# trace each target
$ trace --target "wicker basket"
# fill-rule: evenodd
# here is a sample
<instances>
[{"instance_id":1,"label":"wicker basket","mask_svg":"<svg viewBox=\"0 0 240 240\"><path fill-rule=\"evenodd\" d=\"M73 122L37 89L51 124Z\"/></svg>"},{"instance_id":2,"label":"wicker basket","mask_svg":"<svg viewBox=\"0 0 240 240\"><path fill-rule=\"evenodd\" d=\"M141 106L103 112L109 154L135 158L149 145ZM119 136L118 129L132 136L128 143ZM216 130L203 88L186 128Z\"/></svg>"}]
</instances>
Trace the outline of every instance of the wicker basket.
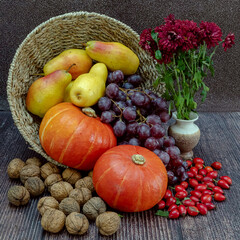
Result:
<instances>
[{"instance_id":1,"label":"wicker basket","mask_svg":"<svg viewBox=\"0 0 240 240\"><path fill-rule=\"evenodd\" d=\"M33 150L40 154L49 161L57 165L62 166L47 155L41 146L38 134L39 129L40 119L29 113L26 109L25 100L27 92L32 82L38 78L32 74L42 73L44 64L51 59L63 51L70 48L77 48L84 49L83 44L90 40L109 41L113 41L120 42L133 50L138 56L140 60L139 73L145 80L143 87L150 88L157 75L153 61L149 55L139 47L139 35L128 26L121 22L107 16L95 13L83 12L74 12L54 17L36 27L24 40L17 50L10 67L7 85L7 90L8 100L13 119L17 127L24 138L30 145ZM164 86L160 84L159 91L160 95L164 90Z\"/></svg>"}]
</instances>

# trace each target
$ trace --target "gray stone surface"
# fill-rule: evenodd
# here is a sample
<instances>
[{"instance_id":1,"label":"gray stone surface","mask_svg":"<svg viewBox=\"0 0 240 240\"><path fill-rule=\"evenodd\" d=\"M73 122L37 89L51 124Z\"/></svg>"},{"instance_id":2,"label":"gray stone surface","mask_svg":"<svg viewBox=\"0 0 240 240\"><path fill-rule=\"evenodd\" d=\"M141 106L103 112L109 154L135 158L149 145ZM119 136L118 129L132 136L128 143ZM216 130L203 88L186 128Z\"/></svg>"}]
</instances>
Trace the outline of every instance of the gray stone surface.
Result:
<instances>
[{"instance_id":1,"label":"gray stone surface","mask_svg":"<svg viewBox=\"0 0 240 240\"><path fill-rule=\"evenodd\" d=\"M40 0L0 0L0 34L1 32L0 42L0 110L9 110L6 93L6 83L10 64L19 45L27 35L31 31L42 22L47 20L51 17L59 15L68 12L83 11L95 12L108 15L127 24L140 34L143 29L159 25L163 22L163 18L172 12L177 18L184 19L191 19L197 22L204 21L216 22L222 29L225 37L230 31L235 33L236 37L236 45L226 53L220 48L214 58L215 70L216 72L215 77L207 77L206 82L210 88L210 92L205 103L199 106L199 111L240 111L240 83L239 85L240 71L239 65L240 47L239 41L240 33L239 25L240 15L240 8L239 0L233 0L229 1L223 0L208 0L204 1L186 0L171 0L167 1L159 0L122 0L124 1L116 0L86 0L82 1L76 0L57 0L59 1L51 0L46 1Z\"/></svg>"}]
</instances>

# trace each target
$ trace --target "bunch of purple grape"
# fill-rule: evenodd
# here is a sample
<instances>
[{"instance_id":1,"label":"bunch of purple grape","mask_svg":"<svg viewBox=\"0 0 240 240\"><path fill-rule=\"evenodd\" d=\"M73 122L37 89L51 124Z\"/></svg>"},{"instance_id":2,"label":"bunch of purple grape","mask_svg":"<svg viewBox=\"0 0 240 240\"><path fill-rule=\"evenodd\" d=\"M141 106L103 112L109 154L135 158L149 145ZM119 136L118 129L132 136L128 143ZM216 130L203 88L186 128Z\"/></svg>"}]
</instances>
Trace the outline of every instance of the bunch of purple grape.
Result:
<instances>
[{"instance_id":1,"label":"bunch of purple grape","mask_svg":"<svg viewBox=\"0 0 240 240\"><path fill-rule=\"evenodd\" d=\"M179 148L175 146L175 140L170 136L166 136L166 131L162 123L167 123L170 118L166 101L155 93L150 90L142 89L140 86L143 80L140 75L137 74L126 76L125 77L122 71L118 70L109 73L107 83L105 96L99 99L96 110L101 118L102 122L111 124L115 135L118 141L118 145L127 144L141 146L145 147L152 151L160 158L167 169L169 184L174 185L179 181L185 181L188 177L187 172L187 163L181 159Z\"/></svg>"}]
</instances>

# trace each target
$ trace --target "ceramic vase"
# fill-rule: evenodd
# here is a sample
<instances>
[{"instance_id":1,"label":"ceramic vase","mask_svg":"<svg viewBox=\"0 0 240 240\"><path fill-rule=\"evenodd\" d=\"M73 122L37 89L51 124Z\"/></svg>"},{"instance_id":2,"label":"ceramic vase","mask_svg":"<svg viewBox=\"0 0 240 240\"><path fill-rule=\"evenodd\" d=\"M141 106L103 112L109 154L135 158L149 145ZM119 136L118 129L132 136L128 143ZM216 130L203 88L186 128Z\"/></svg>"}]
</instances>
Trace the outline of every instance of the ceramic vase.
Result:
<instances>
[{"instance_id":1,"label":"ceramic vase","mask_svg":"<svg viewBox=\"0 0 240 240\"><path fill-rule=\"evenodd\" d=\"M173 137L174 138L176 142L176 146L180 149L181 153L181 157L185 160L190 159L193 157L193 148L198 144L200 137L200 130L198 126L194 123L198 118L198 114L197 114L193 112L190 113L190 120L186 120L178 119L177 116L177 112L173 112L173 117L176 121L175 123L168 128L168 135Z\"/></svg>"}]
</instances>

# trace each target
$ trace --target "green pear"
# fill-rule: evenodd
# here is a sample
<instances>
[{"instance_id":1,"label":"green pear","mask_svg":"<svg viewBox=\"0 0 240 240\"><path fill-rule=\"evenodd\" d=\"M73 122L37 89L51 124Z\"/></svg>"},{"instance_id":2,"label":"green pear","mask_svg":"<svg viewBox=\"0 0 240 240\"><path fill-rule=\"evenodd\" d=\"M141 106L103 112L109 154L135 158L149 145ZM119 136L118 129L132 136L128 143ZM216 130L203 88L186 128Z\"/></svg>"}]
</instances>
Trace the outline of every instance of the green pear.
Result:
<instances>
[{"instance_id":1,"label":"green pear","mask_svg":"<svg viewBox=\"0 0 240 240\"><path fill-rule=\"evenodd\" d=\"M72 75L72 79L76 79L79 75L86 73L88 73L90 69L92 66L92 60L87 54L85 50L79 49L69 49L64 51L46 63L43 68L44 74L47 75L57 70L67 70L69 69L69 73ZM72 65L71 69L68 68Z\"/></svg>"},{"instance_id":2,"label":"green pear","mask_svg":"<svg viewBox=\"0 0 240 240\"><path fill-rule=\"evenodd\" d=\"M139 59L138 57L131 49L124 45L118 42L108 42L94 41L90 41L86 43L86 52L90 57L98 62L106 64L107 68L111 71L120 70L125 74L123 75L130 75L134 74L137 70L139 66Z\"/></svg>"},{"instance_id":3,"label":"green pear","mask_svg":"<svg viewBox=\"0 0 240 240\"><path fill-rule=\"evenodd\" d=\"M83 74L78 77L74 82L72 88L71 86L70 95L71 102L77 106L82 107L88 107L93 105L96 104L99 99L105 94L106 82L108 74L108 71L106 65L102 63L97 63L90 69L89 73Z\"/></svg>"},{"instance_id":4,"label":"green pear","mask_svg":"<svg viewBox=\"0 0 240 240\"><path fill-rule=\"evenodd\" d=\"M69 83L71 82L72 78L71 74L68 71L64 70L58 70L44 77L40 78L33 82L28 91L26 99L26 106L28 111L42 118L48 110L49 109L55 105L63 101L65 88L66 88Z\"/></svg>"}]
</instances>

